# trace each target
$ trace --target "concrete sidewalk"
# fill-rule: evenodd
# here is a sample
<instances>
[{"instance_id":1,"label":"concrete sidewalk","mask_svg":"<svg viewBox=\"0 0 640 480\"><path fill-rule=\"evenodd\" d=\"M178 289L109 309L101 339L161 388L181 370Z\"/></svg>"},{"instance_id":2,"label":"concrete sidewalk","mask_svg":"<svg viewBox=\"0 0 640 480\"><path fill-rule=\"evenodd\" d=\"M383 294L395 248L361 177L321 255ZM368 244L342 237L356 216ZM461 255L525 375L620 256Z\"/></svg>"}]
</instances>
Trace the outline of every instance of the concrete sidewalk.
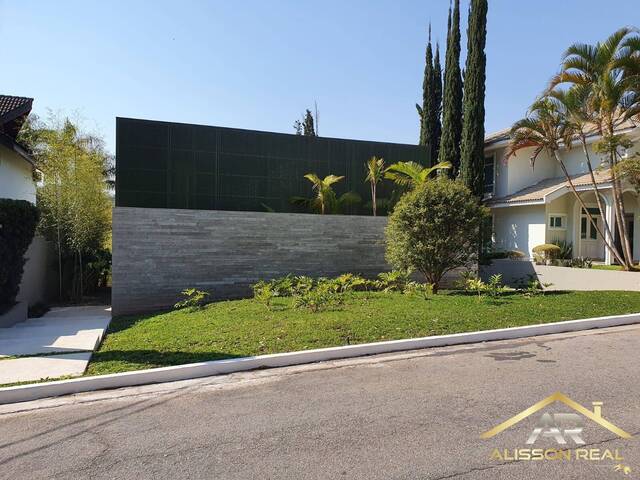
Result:
<instances>
[{"instance_id":1,"label":"concrete sidewalk","mask_svg":"<svg viewBox=\"0 0 640 480\"><path fill-rule=\"evenodd\" d=\"M73 376L83 374L93 351L99 344L111 319L111 309L107 306L56 307L40 318L34 318L7 328L0 328L0 384L30 381L63 376ZM21 358L1 358L18 356Z\"/></svg>"}]
</instances>

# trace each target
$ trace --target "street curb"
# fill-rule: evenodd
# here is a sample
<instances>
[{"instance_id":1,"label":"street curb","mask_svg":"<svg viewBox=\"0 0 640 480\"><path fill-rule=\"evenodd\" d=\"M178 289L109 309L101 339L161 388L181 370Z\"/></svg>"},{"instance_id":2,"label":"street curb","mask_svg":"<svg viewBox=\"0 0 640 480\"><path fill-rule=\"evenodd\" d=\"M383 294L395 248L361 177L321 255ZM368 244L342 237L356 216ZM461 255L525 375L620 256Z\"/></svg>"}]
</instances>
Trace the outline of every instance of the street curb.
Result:
<instances>
[{"instance_id":1,"label":"street curb","mask_svg":"<svg viewBox=\"0 0 640 480\"><path fill-rule=\"evenodd\" d=\"M470 343L512 339L640 323L640 313L629 314L491 330L372 343L266 355L219 360L128 372L26 385L0 388L0 404L18 403L44 398L91 391L191 379L263 368L281 367L378 354Z\"/></svg>"}]
</instances>

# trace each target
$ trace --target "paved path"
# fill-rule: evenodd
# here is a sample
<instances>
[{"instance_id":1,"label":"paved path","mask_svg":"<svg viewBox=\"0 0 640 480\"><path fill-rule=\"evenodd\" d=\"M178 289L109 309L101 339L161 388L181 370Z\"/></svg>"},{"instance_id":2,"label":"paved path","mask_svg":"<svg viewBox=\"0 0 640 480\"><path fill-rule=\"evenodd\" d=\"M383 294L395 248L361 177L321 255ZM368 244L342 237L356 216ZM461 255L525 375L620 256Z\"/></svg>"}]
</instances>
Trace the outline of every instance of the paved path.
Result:
<instances>
[{"instance_id":1,"label":"paved path","mask_svg":"<svg viewBox=\"0 0 640 480\"><path fill-rule=\"evenodd\" d=\"M529 276L536 277L542 284L551 284L548 290L578 290L582 291L605 290L640 291L640 273L610 270L590 269L584 269L564 267L535 265L534 263L526 261L500 260L494 260L491 265L480 267L481 277L486 280L492 275L498 273L502 274L504 283L514 286L528 281Z\"/></svg>"},{"instance_id":2,"label":"paved path","mask_svg":"<svg viewBox=\"0 0 640 480\"><path fill-rule=\"evenodd\" d=\"M40 318L33 318L8 328L0 328L0 384L77 375L84 373L92 352L98 345L111 319L110 307L106 306L55 307ZM18 356L22 358L2 360L2 357L11 357Z\"/></svg>"},{"instance_id":3,"label":"paved path","mask_svg":"<svg viewBox=\"0 0 640 480\"><path fill-rule=\"evenodd\" d=\"M640 467L640 325L595 331L435 349L254 372L167 384L92 393L0 407L0 469L3 478L36 480L45 478L192 479L553 479L637 478ZM480 434L559 389L589 409L593 400L603 401L602 416L637 437L625 441L588 420L583 435L587 448L617 449L634 472L629 477L613 471L614 462L501 462L488 459L493 448L522 448L540 415L535 415L489 440L480 440ZM539 447L555 447L553 439L542 439ZM566 411L568 407L554 405L548 411Z\"/></svg>"}]
</instances>

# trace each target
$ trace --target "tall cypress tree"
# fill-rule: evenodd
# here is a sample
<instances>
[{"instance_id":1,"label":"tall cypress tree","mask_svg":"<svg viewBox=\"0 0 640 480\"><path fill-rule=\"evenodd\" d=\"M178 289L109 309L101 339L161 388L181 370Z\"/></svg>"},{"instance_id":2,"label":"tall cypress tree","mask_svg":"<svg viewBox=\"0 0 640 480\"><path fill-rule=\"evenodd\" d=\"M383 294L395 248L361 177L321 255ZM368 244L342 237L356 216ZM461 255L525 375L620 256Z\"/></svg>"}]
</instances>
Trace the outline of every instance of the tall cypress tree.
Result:
<instances>
[{"instance_id":1,"label":"tall cypress tree","mask_svg":"<svg viewBox=\"0 0 640 480\"><path fill-rule=\"evenodd\" d=\"M478 197L482 196L484 188L484 127L485 113L484 102L485 98L486 56L484 51L486 40L486 22L488 7L488 0L471 0L469 15L467 56L465 72L463 112L463 123L461 145L461 174L464 184Z\"/></svg>"},{"instance_id":2,"label":"tall cypress tree","mask_svg":"<svg viewBox=\"0 0 640 480\"><path fill-rule=\"evenodd\" d=\"M445 65L444 80L442 133L439 152L439 161L448 161L454 166L448 171L450 176L455 177L458 173L460 166L460 148L462 125L462 115L463 85L460 67L460 19L459 0L455 0L453 12L449 8L447 43Z\"/></svg>"},{"instance_id":3,"label":"tall cypress tree","mask_svg":"<svg viewBox=\"0 0 640 480\"><path fill-rule=\"evenodd\" d=\"M433 52L431 41L431 25L429 25L429 32L428 41L425 58L425 66L423 82L423 101L421 111L421 132L419 144L427 147L430 165L433 165L437 155L435 148L436 121L437 117L436 104L436 92L434 83L435 77L434 73Z\"/></svg>"},{"instance_id":4,"label":"tall cypress tree","mask_svg":"<svg viewBox=\"0 0 640 480\"><path fill-rule=\"evenodd\" d=\"M437 42L434 60L433 78L434 92L434 105L435 103L434 113L435 117L434 122L435 126L432 139L432 164L437 164L442 130L441 118L442 110L442 98L443 94L442 75L442 70L440 60L439 45Z\"/></svg>"}]
</instances>

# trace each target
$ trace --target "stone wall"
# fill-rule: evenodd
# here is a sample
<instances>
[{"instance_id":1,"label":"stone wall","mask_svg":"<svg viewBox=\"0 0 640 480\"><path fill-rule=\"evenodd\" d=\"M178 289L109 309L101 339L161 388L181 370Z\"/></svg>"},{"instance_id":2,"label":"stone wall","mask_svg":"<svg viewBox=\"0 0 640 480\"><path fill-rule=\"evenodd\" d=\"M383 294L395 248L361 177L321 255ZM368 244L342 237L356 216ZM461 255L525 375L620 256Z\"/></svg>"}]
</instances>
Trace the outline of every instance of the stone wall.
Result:
<instances>
[{"instance_id":1,"label":"stone wall","mask_svg":"<svg viewBox=\"0 0 640 480\"><path fill-rule=\"evenodd\" d=\"M320 276L334 276L348 271L372 277L389 268L384 259L384 229L387 219L383 217L274 213L116 207L113 212L112 306L114 315L157 310L173 305L182 289L194 287L211 292L213 298L236 298L250 295L250 285L261 279L269 279L289 274Z\"/></svg>"}]
</instances>

